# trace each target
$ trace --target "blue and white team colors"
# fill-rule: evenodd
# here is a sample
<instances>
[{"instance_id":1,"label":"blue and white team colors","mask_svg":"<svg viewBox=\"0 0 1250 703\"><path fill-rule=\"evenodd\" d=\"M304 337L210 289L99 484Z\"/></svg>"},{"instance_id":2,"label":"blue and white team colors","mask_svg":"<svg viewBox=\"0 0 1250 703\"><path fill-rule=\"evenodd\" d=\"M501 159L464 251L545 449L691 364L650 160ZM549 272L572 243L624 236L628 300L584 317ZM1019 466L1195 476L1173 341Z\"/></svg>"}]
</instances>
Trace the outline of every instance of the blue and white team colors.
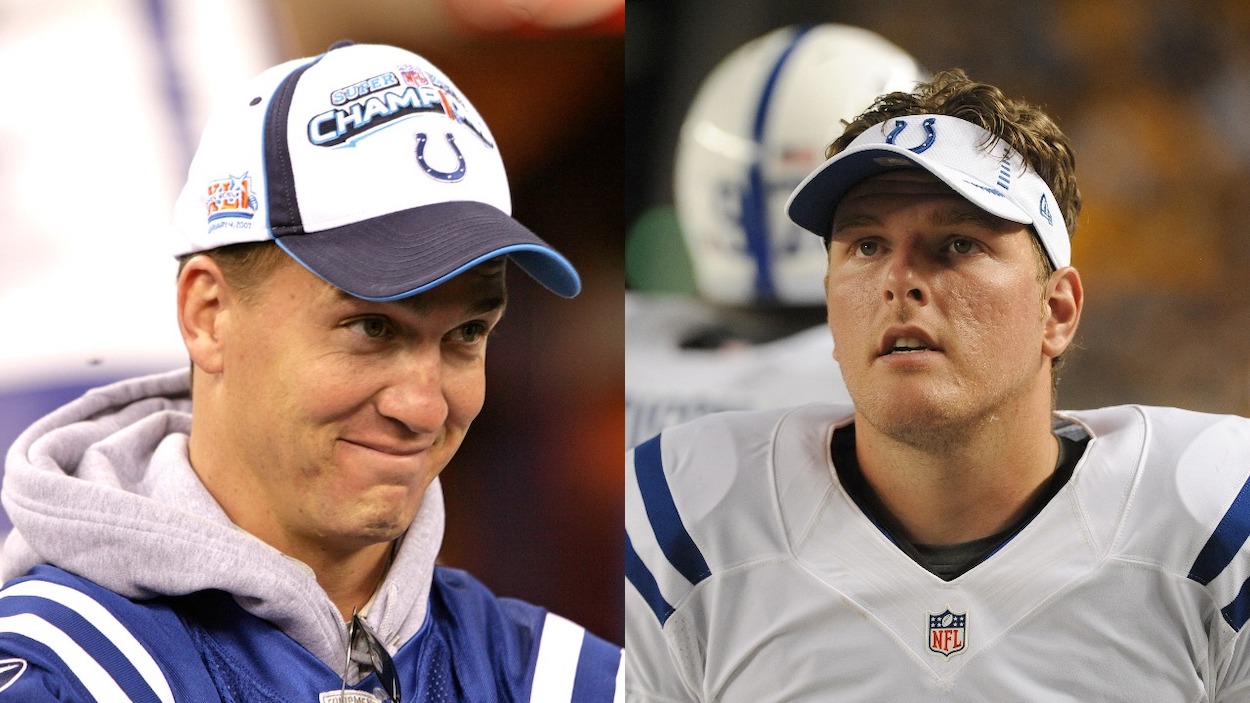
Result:
<instances>
[{"instance_id":1,"label":"blue and white team colors","mask_svg":"<svg viewBox=\"0 0 1250 703\"><path fill-rule=\"evenodd\" d=\"M1070 479L1031 522L985 560L952 581L944 581L912 561L860 510L838 479L830 449L833 431L852 420L849 406L812 405L790 410L720 413L669 430L629 452L626 468L626 701L747 703L822 701L1250 701L1250 662L1245 634L1250 598L1250 420L1168 409L1127 406L1059 414L1092 437Z\"/></svg>"},{"instance_id":2,"label":"blue and white team colors","mask_svg":"<svg viewBox=\"0 0 1250 703\"><path fill-rule=\"evenodd\" d=\"M35 423L18 438L8 456L2 499L14 526L4 543L0 579L0 702L202 703L373 703L381 665L364 669L347 656L349 629L310 568L235 526L199 480L186 456L190 428L189 373L180 370L99 387ZM445 526L441 487L436 479L428 488L415 520L399 540L389 569L360 616L394 663L404 701L532 701L536 703L610 703L621 691L621 649L536 606L496 596L466 573L435 565Z\"/></svg>"},{"instance_id":3,"label":"blue and white team colors","mask_svg":"<svg viewBox=\"0 0 1250 703\"><path fill-rule=\"evenodd\" d=\"M216 590L138 604L62 570L42 566L0 591L0 701L51 701L241 703L304 701L311 703L369 703L386 700L371 693L379 686L377 673L345 688L340 671L329 667L275 627L243 610L229 594ZM612 701L617 684L620 650L563 618L519 601L496 598L464 572L439 568L436 573L429 618L418 635L403 645L394 657L405 701Z\"/></svg>"}]
</instances>

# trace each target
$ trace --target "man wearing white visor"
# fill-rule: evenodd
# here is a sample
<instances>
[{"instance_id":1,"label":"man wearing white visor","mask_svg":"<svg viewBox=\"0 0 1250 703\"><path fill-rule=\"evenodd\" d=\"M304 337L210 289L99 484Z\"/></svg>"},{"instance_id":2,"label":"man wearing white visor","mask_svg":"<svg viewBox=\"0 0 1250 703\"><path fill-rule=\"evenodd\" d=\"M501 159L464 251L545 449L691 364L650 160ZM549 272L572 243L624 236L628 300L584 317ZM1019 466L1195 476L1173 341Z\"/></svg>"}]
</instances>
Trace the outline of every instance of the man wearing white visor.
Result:
<instances>
[{"instance_id":1,"label":"man wearing white visor","mask_svg":"<svg viewBox=\"0 0 1250 703\"><path fill-rule=\"evenodd\" d=\"M505 266L509 260L555 293L569 298L580 291L580 277L566 258L512 218L508 182L493 136L471 103L439 69L412 52L382 45L348 45L274 67L238 87L208 122L174 215L172 251L178 260L176 315L192 368L128 380L92 391L34 424L15 443L8 457L2 498L15 527L4 546L0 612L0 701L402 703L413 701L610 702L616 697L620 648L537 606L497 597L465 572L435 565L445 525L439 475L462 444L485 399L485 346L506 308Z\"/></svg>"},{"instance_id":2,"label":"man wearing white visor","mask_svg":"<svg viewBox=\"0 0 1250 703\"><path fill-rule=\"evenodd\" d=\"M794 221L827 241L827 317L852 405L807 405L788 410L714 415L673 429L630 453L626 490L648 509L628 516L627 572L638 590L627 592L627 695L639 700L758 701L895 700L1067 700L1250 701L1245 625L1250 618L1250 420L1136 405L1066 413L1054 411L1054 369L1076 333L1084 295L1068 246L1080 207L1071 142L1043 111L951 70L910 92L884 95L831 145L827 160L796 189L787 208Z\"/></svg>"}]
</instances>

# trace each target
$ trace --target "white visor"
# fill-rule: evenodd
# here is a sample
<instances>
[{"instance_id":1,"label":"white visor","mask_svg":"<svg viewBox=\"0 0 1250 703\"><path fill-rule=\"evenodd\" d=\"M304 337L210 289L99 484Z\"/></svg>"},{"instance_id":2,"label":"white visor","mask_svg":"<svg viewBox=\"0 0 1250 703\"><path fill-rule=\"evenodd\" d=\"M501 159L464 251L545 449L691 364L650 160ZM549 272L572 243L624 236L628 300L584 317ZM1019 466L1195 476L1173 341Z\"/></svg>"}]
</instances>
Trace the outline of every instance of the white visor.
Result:
<instances>
[{"instance_id":1,"label":"white visor","mask_svg":"<svg viewBox=\"0 0 1250 703\"><path fill-rule=\"evenodd\" d=\"M1071 244L1063 216L1049 187L1025 160L1005 142L975 124L947 115L915 115L893 119L868 128L841 152L826 161L799 184L787 203L787 213L796 224L825 238L830 235L834 211L842 197L858 183L874 175L893 169L919 167L927 170L984 211L1013 222L1032 225L1051 263L1058 269L1070 265Z\"/></svg>"}]
</instances>

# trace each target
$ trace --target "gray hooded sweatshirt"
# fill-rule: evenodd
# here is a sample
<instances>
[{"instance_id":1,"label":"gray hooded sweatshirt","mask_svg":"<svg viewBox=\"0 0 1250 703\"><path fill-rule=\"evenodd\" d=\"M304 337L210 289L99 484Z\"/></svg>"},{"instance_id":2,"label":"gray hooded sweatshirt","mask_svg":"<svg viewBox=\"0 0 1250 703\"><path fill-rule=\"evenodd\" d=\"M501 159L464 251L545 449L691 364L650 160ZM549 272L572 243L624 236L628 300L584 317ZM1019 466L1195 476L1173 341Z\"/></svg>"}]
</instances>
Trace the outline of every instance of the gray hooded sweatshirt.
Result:
<instances>
[{"instance_id":1,"label":"gray hooded sweatshirt","mask_svg":"<svg viewBox=\"0 0 1250 703\"><path fill-rule=\"evenodd\" d=\"M1 500L14 526L3 547L0 576L6 582L42 563L53 565L132 599L184 595L212 588L231 593L242 608L272 623L334 670L342 670L347 631L338 611L306 565L288 557L233 524L198 479L188 460L187 445L191 424L188 370L182 370L128 380L96 389L35 423L19 436L7 455ZM392 654L419 630L425 618L435 560L443 536L444 515L441 489L437 479L428 489L417 516L401 542L391 566L368 608L367 621Z\"/></svg>"}]
</instances>

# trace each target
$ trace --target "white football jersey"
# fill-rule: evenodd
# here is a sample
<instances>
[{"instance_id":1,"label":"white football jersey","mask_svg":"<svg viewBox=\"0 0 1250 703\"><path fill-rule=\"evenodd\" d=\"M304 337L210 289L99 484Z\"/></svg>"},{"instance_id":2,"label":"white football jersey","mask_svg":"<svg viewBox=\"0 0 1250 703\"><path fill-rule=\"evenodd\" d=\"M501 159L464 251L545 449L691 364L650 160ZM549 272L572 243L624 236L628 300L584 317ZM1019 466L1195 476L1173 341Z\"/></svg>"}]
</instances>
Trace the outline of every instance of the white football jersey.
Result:
<instances>
[{"instance_id":1,"label":"white football jersey","mask_svg":"<svg viewBox=\"0 0 1250 703\"><path fill-rule=\"evenodd\" d=\"M1250 610L1250 419L1130 405L1058 415L1083 427L1092 437L1070 480L1025 528L985 560L951 582L943 581L907 557L858 507L838 481L829 451L833 430L852 421L849 406L811 405L792 410L719 413L670 430L630 451L627 458L626 547L627 700L745 703L816 701L1250 701L1250 678L1244 629Z\"/></svg>"},{"instance_id":2,"label":"white football jersey","mask_svg":"<svg viewBox=\"0 0 1250 703\"><path fill-rule=\"evenodd\" d=\"M626 294L625 337L626 448L632 447L669 427L711 412L785 407L812 402L849 402L849 397L833 355L833 343L830 331L824 324L769 343L713 349L683 349L682 341L717 322L715 309L700 300L687 297Z\"/></svg>"}]
</instances>

